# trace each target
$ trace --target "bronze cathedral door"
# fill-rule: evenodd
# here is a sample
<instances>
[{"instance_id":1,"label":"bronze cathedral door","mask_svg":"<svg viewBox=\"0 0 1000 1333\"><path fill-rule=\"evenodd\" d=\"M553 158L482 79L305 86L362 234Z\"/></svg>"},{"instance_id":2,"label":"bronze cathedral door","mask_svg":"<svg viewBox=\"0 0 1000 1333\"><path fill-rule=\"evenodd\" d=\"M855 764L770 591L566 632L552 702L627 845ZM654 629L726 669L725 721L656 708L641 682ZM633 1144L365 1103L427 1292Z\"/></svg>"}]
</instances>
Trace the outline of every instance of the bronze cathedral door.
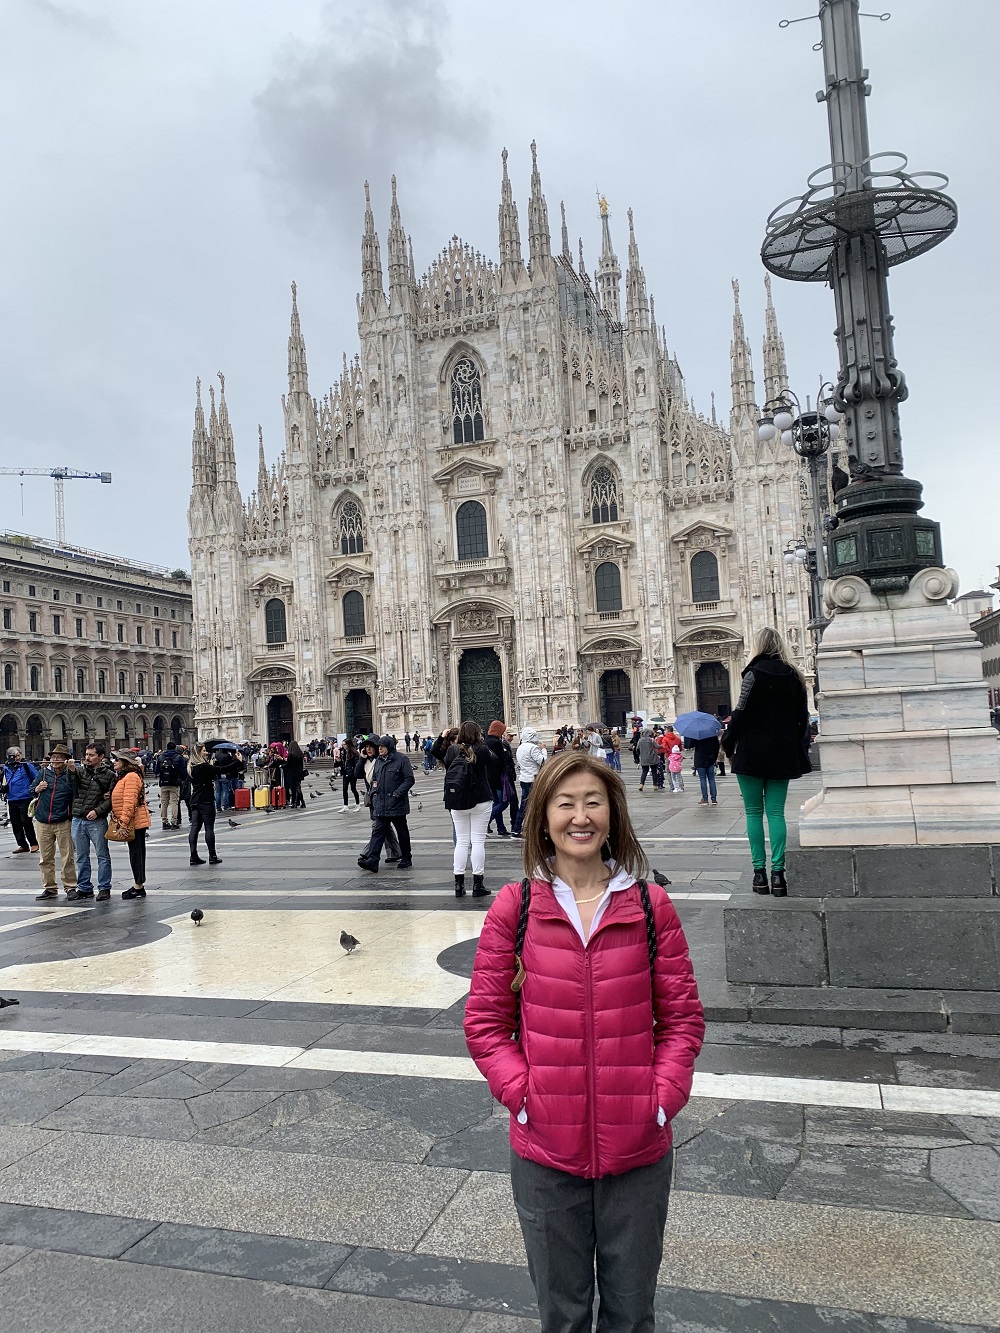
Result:
<instances>
[{"instance_id":1,"label":"bronze cathedral door","mask_svg":"<svg viewBox=\"0 0 1000 1333\"><path fill-rule=\"evenodd\" d=\"M493 648L475 648L464 651L458 667L460 716L455 722L460 723L468 719L477 721L485 732L493 720L505 720L501 661Z\"/></svg>"}]
</instances>

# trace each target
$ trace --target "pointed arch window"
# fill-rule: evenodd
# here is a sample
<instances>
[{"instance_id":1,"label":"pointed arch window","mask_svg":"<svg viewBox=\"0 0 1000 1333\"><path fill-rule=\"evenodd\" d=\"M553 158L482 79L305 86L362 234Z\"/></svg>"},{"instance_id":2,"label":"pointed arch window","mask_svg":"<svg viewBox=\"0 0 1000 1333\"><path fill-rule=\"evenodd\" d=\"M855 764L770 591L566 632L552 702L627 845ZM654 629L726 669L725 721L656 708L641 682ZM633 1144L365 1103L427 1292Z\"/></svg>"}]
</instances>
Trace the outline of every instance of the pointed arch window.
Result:
<instances>
[{"instance_id":1,"label":"pointed arch window","mask_svg":"<svg viewBox=\"0 0 1000 1333\"><path fill-rule=\"evenodd\" d=\"M344 633L346 638L363 637L366 631L365 624L365 612L364 599L361 593L355 590L351 590L346 593L343 600Z\"/></svg>"},{"instance_id":2,"label":"pointed arch window","mask_svg":"<svg viewBox=\"0 0 1000 1333\"><path fill-rule=\"evenodd\" d=\"M278 598L270 598L265 605L265 620L266 640L267 644L283 644L287 641L286 626L286 612L284 602Z\"/></svg>"},{"instance_id":3,"label":"pointed arch window","mask_svg":"<svg viewBox=\"0 0 1000 1333\"><path fill-rule=\"evenodd\" d=\"M482 397L482 387L480 374L472 359L466 356L461 358L454 367L451 378L451 393L453 428L453 442L458 444L484 440L484 419Z\"/></svg>"},{"instance_id":4,"label":"pointed arch window","mask_svg":"<svg viewBox=\"0 0 1000 1333\"><path fill-rule=\"evenodd\" d=\"M619 516L620 494L618 479L610 467L602 465L595 470L591 483L590 505L592 522L598 524L618 521Z\"/></svg>"},{"instance_id":5,"label":"pointed arch window","mask_svg":"<svg viewBox=\"0 0 1000 1333\"><path fill-rule=\"evenodd\" d=\"M699 551L692 557L690 566L693 603L718 602L720 597L720 587L718 563L716 556L711 551Z\"/></svg>"},{"instance_id":6,"label":"pointed arch window","mask_svg":"<svg viewBox=\"0 0 1000 1333\"><path fill-rule=\"evenodd\" d=\"M360 506L355 500L346 500L340 509L340 542L342 555L360 554L364 552L365 548L364 517Z\"/></svg>"},{"instance_id":7,"label":"pointed arch window","mask_svg":"<svg viewBox=\"0 0 1000 1333\"><path fill-rule=\"evenodd\" d=\"M489 553L487 515L484 507L479 501L465 501L458 509L456 516L457 554L458 561L467 561L487 558Z\"/></svg>"},{"instance_id":8,"label":"pointed arch window","mask_svg":"<svg viewBox=\"0 0 1000 1333\"><path fill-rule=\"evenodd\" d=\"M598 566L595 572L595 582L596 604L598 613L618 612L622 610L621 574L618 566L612 562L604 562Z\"/></svg>"}]
</instances>

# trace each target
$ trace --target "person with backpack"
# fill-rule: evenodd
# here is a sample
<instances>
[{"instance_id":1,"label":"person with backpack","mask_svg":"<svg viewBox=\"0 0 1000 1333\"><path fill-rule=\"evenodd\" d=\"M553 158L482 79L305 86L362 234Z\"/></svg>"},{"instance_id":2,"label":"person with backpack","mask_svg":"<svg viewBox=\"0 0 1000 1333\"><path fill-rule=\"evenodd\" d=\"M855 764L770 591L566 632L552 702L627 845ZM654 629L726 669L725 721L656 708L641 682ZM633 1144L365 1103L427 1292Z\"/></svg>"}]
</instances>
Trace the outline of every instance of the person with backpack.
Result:
<instances>
[{"instance_id":1,"label":"person with backpack","mask_svg":"<svg viewBox=\"0 0 1000 1333\"><path fill-rule=\"evenodd\" d=\"M474 898L490 894L484 883L486 832L493 804L493 797L490 784L490 773L493 757L484 742L481 728L475 721L467 720L460 727L455 742L449 746L445 756L444 805L451 813L455 832L454 865L455 897L465 897L465 873L471 848Z\"/></svg>"},{"instance_id":2,"label":"person with backpack","mask_svg":"<svg viewBox=\"0 0 1000 1333\"><path fill-rule=\"evenodd\" d=\"M154 765L154 771L158 779L160 799L160 810L163 831L181 828L180 811L181 789L187 774L187 765L183 755L178 749L176 743L171 741Z\"/></svg>"},{"instance_id":3,"label":"person with backpack","mask_svg":"<svg viewBox=\"0 0 1000 1333\"><path fill-rule=\"evenodd\" d=\"M544 1332L590 1329L596 1287L600 1297L601 1327L626 1333L651 1333L671 1178L673 1120L688 1100L706 1026L684 933L666 890L645 881L648 865L629 815L625 785L617 773L586 753L570 752L551 759L536 778L524 827L523 880L503 887L486 917L477 950L463 1024L468 1050L494 1095L509 1111L512 1187Z\"/></svg>"},{"instance_id":4,"label":"person with backpack","mask_svg":"<svg viewBox=\"0 0 1000 1333\"><path fill-rule=\"evenodd\" d=\"M371 782L371 807L374 831L366 853L359 856L358 863L361 868L377 874L383 843L390 825L395 829L401 854L397 869L412 869L411 844L406 816L409 812L408 792L415 782L411 760L397 752L395 738L387 733L378 740L378 758L375 762Z\"/></svg>"},{"instance_id":5,"label":"person with backpack","mask_svg":"<svg viewBox=\"0 0 1000 1333\"><path fill-rule=\"evenodd\" d=\"M0 791L7 801L11 828L17 844L14 854L38 853L38 843L33 824L27 810L32 798L32 790L39 777L39 769L25 759L17 745L7 749L6 762L0 772Z\"/></svg>"}]
</instances>

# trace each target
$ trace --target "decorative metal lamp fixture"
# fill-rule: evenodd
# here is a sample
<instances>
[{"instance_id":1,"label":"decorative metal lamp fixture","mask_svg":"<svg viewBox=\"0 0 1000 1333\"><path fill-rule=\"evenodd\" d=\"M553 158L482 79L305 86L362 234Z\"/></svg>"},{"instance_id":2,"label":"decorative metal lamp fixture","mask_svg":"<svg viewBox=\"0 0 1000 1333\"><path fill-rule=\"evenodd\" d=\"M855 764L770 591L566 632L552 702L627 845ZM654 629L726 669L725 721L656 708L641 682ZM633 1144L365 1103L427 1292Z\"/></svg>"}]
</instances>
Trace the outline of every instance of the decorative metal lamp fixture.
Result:
<instances>
[{"instance_id":1,"label":"decorative metal lamp fixture","mask_svg":"<svg viewBox=\"0 0 1000 1333\"><path fill-rule=\"evenodd\" d=\"M904 589L918 569L943 564L939 525L917 516L922 504L920 483L904 477L898 409L908 390L895 358L887 279L889 268L926 252L950 235L957 225L957 206L943 191L948 179L937 173L909 174L905 156L896 153L870 154L865 98L871 92L862 62L859 0L819 0L825 84L816 99L827 104L831 162L809 176L806 194L781 204L769 217L761 257L769 272L791 280L828 282L835 294L840 372L831 404L844 420L851 483L836 495L837 525L829 550L829 576L861 575L877 593ZM787 414L780 410L771 419L776 430ZM782 20L782 27L805 20ZM869 15L886 21L889 14Z\"/></svg>"}]
</instances>

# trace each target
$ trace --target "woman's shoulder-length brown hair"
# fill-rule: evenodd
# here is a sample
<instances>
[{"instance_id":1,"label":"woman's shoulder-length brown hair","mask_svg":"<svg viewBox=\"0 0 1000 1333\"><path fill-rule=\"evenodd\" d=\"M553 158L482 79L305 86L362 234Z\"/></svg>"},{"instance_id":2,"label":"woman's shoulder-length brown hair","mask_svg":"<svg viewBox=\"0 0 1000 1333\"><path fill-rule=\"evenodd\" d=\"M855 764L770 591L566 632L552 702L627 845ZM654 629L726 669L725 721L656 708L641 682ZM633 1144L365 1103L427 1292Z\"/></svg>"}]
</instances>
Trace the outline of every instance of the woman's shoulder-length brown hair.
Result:
<instances>
[{"instance_id":1,"label":"woman's shoulder-length brown hair","mask_svg":"<svg viewBox=\"0 0 1000 1333\"><path fill-rule=\"evenodd\" d=\"M558 787L566 779L581 772L591 775L604 786L610 806L610 831L603 853L605 859L614 860L616 867L640 879L649 875L649 863L636 835L628 809L626 788L622 777L605 763L581 751L565 751L544 762L532 785L524 824L522 845L524 872L529 878L539 872L543 878L550 878L548 861L555 849L545 830L548 805Z\"/></svg>"}]
</instances>

